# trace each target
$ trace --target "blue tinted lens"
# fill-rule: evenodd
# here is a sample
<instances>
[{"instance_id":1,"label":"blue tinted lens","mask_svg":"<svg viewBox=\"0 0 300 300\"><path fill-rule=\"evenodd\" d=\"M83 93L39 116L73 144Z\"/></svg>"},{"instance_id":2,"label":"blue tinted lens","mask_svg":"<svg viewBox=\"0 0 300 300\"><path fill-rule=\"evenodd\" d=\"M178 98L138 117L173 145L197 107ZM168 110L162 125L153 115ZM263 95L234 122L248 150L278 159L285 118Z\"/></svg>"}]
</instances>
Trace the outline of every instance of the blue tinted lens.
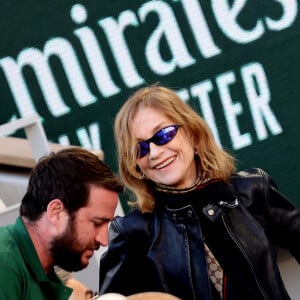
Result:
<instances>
[{"instance_id":1,"label":"blue tinted lens","mask_svg":"<svg viewBox=\"0 0 300 300\"><path fill-rule=\"evenodd\" d=\"M149 144L146 140L145 142L141 142L139 143L140 151L140 157L142 157L146 155L149 151Z\"/></svg>"},{"instance_id":2,"label":"blue tinted lens","mask_svg":"<svg viewBox=\"0 0 300 300\"><path fill-rule=\"evenodd\" d=\"M164 145L166 144L174 138L177 132L177 128L179 128L174 126L171 126L164 128L157 132L152 138L152 142L153 142L157 145Z\"/></svg>"},{"instance_id":3,"label":"blue tinted lens","mask_svg":"<svg viewBox=\"0 0 300 300\"><path fill-rule=\"evenodd\" d=\"M149 139L139 143L140 153L140 158L144 156L149 152L150 148L149 145L151 141L157 145L164 145L171 141L176 135L177 131L180 126L181 125L172 125L167 127L163 128L156 133L150 138Z\"/></svg>"}]
</instances>

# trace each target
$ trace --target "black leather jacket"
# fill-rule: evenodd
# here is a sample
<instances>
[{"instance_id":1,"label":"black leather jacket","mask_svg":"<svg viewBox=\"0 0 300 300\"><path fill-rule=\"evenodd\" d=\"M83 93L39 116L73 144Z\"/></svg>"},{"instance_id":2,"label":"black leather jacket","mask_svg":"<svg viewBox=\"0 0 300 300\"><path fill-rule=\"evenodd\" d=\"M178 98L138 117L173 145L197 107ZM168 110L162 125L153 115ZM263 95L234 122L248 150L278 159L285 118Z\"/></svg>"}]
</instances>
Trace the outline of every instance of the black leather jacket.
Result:
<instances>
[{"instance_id":1,"label":"black leather jacket","mask_svg":"<svg viewBox=\"0 0 300 300\"><path fill-rule=\"evenodd\" d=\"M116 217L110 227L110 243L107 251L102 257L100 263L100 293L117 292L127 295L144 291L165 291L186 300L206 300L217 299L208 277L205 256L203 249L203 240L207 244L221 265L225 274L223 299L233 300L281 300L290 299L283 284L277 264L276 246L287 248L300 264L300 214L296 207L280 194L270 176L260 169L250 169L238 173L233 176L230 184L220 181L214 181L188 193L182 194L169 194L157 192L156 199L157 207L155 213L142 213L136 210L123 217Z\"/></svg>"}]
</instances>

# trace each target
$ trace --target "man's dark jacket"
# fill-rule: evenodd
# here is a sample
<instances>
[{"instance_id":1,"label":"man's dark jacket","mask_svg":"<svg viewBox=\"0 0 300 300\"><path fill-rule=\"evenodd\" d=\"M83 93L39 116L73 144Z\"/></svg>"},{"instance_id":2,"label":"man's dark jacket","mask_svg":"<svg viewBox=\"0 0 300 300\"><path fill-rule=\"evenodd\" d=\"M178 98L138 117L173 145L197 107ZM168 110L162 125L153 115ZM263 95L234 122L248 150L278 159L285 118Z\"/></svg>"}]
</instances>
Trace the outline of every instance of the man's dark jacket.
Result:
<instances>
[{"instance_id":1,"label":"man's dark jacket","mask_svg":"<svg viewBox=\"0 0 300 300\"><path fill-rule=\"evenodd\" d=\"M223 181L214 180L190 192L183 194L170 194L156 191L156 213L145 213L135 210L122 217L117 217L110 226L110 243L107 251L100 260L100 293L116 292L127 295L145 291L165 291L185 300L208 300L218 298L208 278L203 242L207 244L222 267L224 273L223 300L230 300L281 300L290 299L285 288L278 268L276 253L277 247L287 248L300 264L300 211L280 193L270 176L260 169L252 168L235 174L228 185Z\"/></svg>"}]
</instances>

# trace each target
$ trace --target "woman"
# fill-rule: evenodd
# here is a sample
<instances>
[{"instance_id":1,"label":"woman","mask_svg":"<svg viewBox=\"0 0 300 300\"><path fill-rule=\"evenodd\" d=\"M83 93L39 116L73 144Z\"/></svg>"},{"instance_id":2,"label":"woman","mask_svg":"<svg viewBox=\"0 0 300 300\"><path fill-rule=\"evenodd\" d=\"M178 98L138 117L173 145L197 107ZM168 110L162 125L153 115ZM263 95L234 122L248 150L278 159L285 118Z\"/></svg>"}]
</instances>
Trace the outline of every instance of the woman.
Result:
<instances>
[{"instance_id":1,"label":"woman","mask_svg":"<svg viewBox=\"0 0 300 300\"><path fill-rule=\"evenodd\" d=\"M161 291L170 293L182 299L190 300L195 299L258 300L262 299L277 300L290 299L281 278L276 259L276 245L288 248L300 263L300 212L284 196L279 193L273 180L261 169L250 169L235 174L234 158L217 145L209 128L202 118L179 98L173 90L157 85L153 85L139 90L124 103L115 120L115 135L118 152L120 173L126 185L135 194L137 208L123 217L117 217L112 223L110 229L110 244L100 263L100 294L111 292L118 292L125 295L146 291Z\"/></svg>"}]
</instances>

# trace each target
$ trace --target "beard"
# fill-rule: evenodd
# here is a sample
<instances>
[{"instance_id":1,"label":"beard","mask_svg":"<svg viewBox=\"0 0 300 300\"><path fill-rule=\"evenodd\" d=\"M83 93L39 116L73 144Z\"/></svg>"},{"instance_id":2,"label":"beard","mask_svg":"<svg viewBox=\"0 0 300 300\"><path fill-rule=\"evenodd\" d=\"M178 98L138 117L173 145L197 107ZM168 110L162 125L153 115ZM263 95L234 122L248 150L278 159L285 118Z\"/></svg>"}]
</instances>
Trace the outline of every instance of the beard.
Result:
<instances>
[{"instance_id":1,"label":"beard","mask_svg":"<svg viewBox=\"0 0 300 300\"><path fill-rule=\"evenodd\" d=\"M72 272L81 270L87 266L87 265L82 262L82 254L86 248L81 246L80 240L77 237L77 231L75 225L74 219L70 218L68 225L64 233L57 237L53 240L50 246L50 252L56 265L57 265L67 271Z\"/></svg>"}]
</instances>

